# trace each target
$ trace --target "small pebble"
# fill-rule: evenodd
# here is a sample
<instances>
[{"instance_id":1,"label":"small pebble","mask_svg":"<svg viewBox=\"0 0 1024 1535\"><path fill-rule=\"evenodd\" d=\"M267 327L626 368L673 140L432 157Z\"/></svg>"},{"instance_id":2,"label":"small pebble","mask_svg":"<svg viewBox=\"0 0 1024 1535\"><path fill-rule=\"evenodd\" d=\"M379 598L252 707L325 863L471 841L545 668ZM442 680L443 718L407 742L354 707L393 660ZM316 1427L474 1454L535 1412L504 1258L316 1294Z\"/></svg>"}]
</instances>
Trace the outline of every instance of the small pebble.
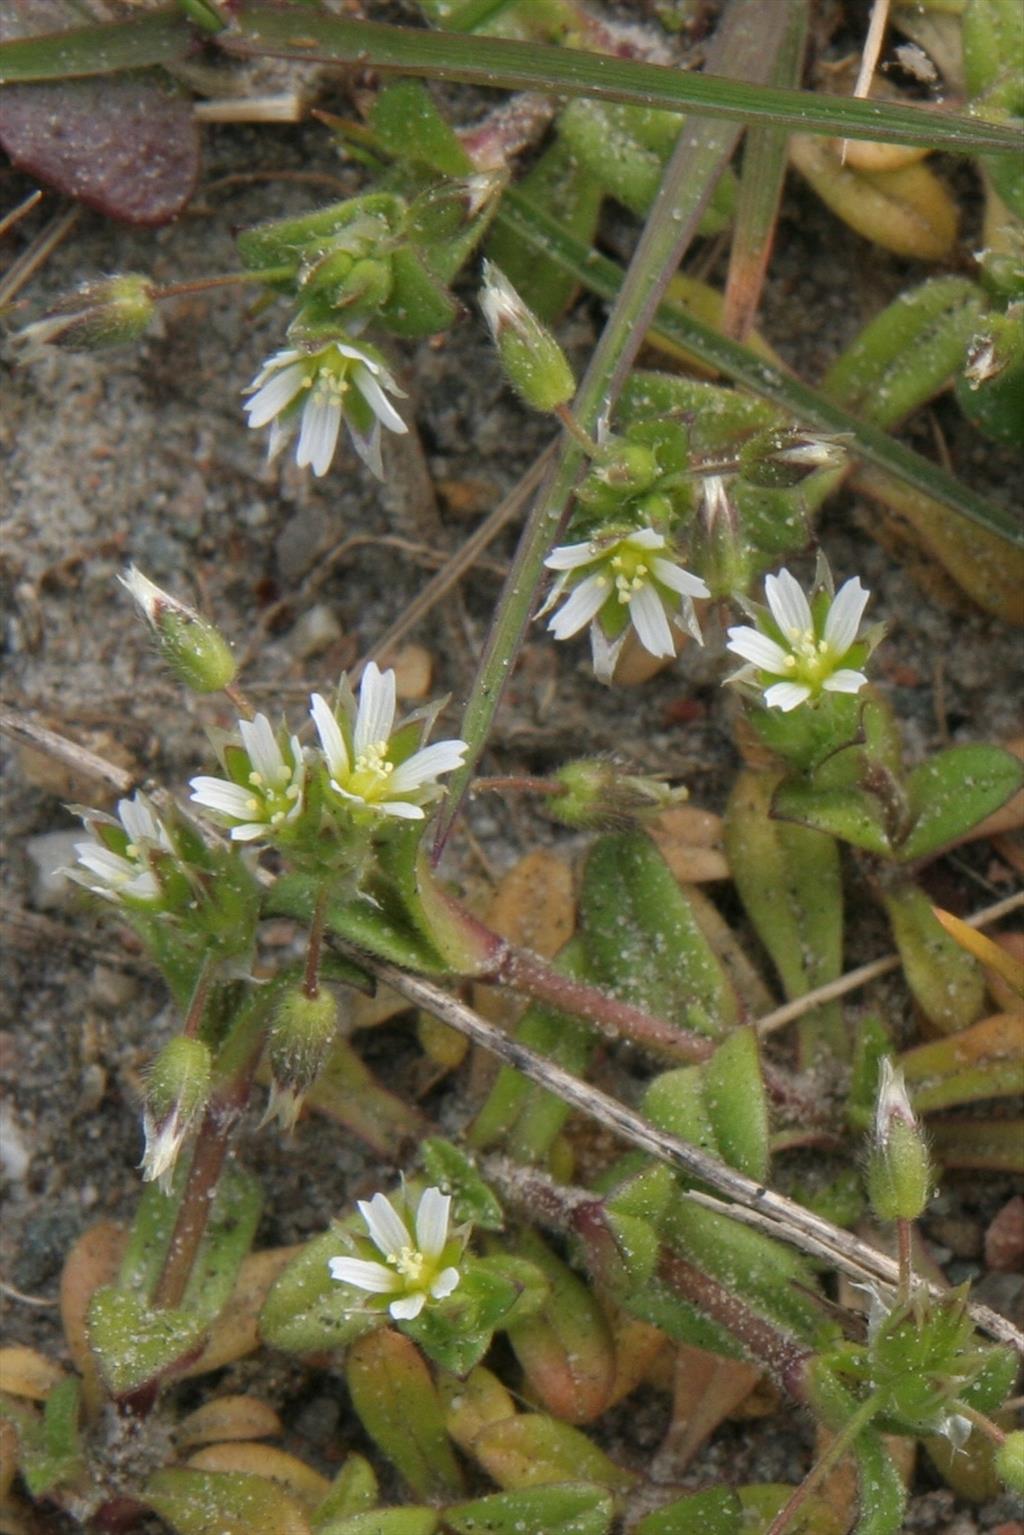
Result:
<instances>
[{"instance_id":1,"label":"small pebble","mask_svg":"<svg viewBox=\"0 0 1024 1535\"><path fill-rule=\"evenodd\" d=\"M15 1183L22 1182L25 1178L31 1162L32 1152L8 1102L0 1100L0 1167L8 1178Z\"/></svg>"},{"instance_id":2,"label":"small pebble","mask_svg":"<svg viewBox=\"0 0 1024 1535\"><path fill-rule=\"evenodd\" d=\"M288 633L285 643L293 656L299 659L306 659L323 653L343 637L343 629L328 604L319 603L306 610Z\"/></svg>"},{"instance_id":3,"label":"small pebble","mask_svg":"<svg viewBox=\"0 0 1024 1535\"><path fill-rule=\"evenodd\" d=\"M985 1261L988 1268L997 1272L1015 1273L1024 1268L1024 1197L1018 1195L1013 1197L1003 1206L990 1223L985 1233L984 1244Z\"/></svg>"},{"instance_id":4,"label":"small pebble","mask_svg":"<svg viewBox=\"0 0 1024 1535\"><path fill-rule=\"evenodd\" d=\"M30 838L25 844L25 850L34 870L32 902L37 909L45 910L66 905L75 888L62 871L71 865L75 858L75 844L83 839L85 833L79 828L44 833Z\"/></svg>"}]
</instances>

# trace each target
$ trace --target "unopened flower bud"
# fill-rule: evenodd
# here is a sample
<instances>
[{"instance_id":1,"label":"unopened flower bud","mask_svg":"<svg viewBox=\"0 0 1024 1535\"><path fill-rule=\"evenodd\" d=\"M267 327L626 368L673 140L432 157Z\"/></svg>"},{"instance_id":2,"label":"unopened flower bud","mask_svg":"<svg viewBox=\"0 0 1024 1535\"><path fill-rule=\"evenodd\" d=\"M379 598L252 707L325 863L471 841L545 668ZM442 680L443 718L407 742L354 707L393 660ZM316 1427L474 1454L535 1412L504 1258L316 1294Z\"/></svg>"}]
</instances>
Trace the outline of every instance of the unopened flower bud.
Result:
<instances>
[{"instance_id":1,"label":"unopened flower bud","mask_svg":"<svg viewBox=\"0 0 1024 1535\"><path fill-rule=\"evenodd\" d=\"M625 774L611 762L600 758L587 758L565 764L553 777L560 790L546 801L546 809L558 821L574 828L585 828L625 826L661 811L688 798L688 791L683 787L672 788L656 778Z\"/></svg>"},{"instance_id":2,"label":"unopened flower bud","mask_svg":"<svg viewBox=\"0 0 1024 1535\"><path fill-rule=\"evenodd\" d=\"M564 353L552 334L530 311L506 277L493 263L485 260L483 266L484 284L480 304L507 377L527 404L540 411L551 411L569 401L576 392L575 378Z\"/></svg>"},{"instance_id":3,"label":"unopened flower bud","mask_svg":"<svg viewBox=\"0 0 1024 1535\"><path fill-rule=\"evenodd\" d=\"M842 437L786 428L757 433L744 444L739 455L740 474L747 483L765 489L790 489L818 470L840 468L846 460Z\"/></svg>"},{"instance_id":4,"label":"unopened flower bud","mask_svg":"<svg viewBox=\"0 0 1024 1535\"><path fill-rule=\"evenodd\" d=\"M198 693L215 692L229 685L237 674L237 664L227 643L215 626L187 605L160 589L134 565L119 580L136 602L154 633L162 657L183 685Z\"/></svg>"},{"instance_id":5,"label":"unopened flower bud","mask_svg":"<svg viewBox=\"0 0 1024 1535\"><path fill-rule=\"evenodd\" d=\"M169 1042L153 1064L148 1077L144 1110L145 1150L141 1166L145 1181L159 1181L166 1194L169 1189L175 1166L182 1144L204 1110L210 1091L211 1067L209 1049L200 1039L180 1035Z\"/></svg>"},{"instance_id":6,"label":"unopened flower bud","mask_svg":"<svg viewBox=\"0 0 1024 1535\"><path fill-rule=\"evenodd\" d=\"M923 1133L909 1102L901 1070L893 1068L888 1059L882 1059L873 1136L867 1164L867 1186L870 1201L875 1214L883 1220L914 1220L921 1215L931 1197L932 1171Z\"/></svg>"},{"instance_id":7,"label":"unopened flower bud","mask_svg":"<svg viewBox=\"0 0 1024 1535\"><path fill-rule=\"evenodd\" d=\"M130 343L141 338L156 312L149 279L139 274L126 274L89 282L57 301L42 318L20 332L16 340L32 351L51 345L69 350L93 350Z\"/></svg>"},{"instance_id":8,"label":"unopened flower bud","mask_svg":"<svg viewBox=\"0 0 1024 1535\"><path fill-rule=\"evenodd\" d=\"M1015 1431L1008 1434L995 1455L995 1468L1001 1479L1010 1490L1019 1494L1024 1494L1024 1431Z\"/></svg>"},{"instance_id":9,"label":"unopened flower bud","mask_svg":"<svg viewBox=\"0 0 1024 1535\"><path fill-rule=\"evenodd\" d=\"M269 1033L269 1056L272 1074L272 1090L266 1118L276 1117L285 1129L292 1128L300 1110L303 1097L313 1085L324 1066L337 1036L337 1006L333 994L323 988L312 997L299 987L285 994L276 1011Z\"/></svg>"}]
</instances>

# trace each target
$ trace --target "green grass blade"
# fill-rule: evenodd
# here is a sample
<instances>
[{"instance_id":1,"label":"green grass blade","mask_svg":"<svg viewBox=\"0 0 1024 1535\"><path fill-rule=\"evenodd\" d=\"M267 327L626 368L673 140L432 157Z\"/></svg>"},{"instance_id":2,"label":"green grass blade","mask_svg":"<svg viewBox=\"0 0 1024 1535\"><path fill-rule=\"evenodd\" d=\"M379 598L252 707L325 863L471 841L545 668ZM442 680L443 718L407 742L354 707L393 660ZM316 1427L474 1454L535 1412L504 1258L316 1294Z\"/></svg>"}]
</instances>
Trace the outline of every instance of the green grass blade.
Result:
<instances>
[{"instance_id":1,"label":"green grass blade","mask_svg":"<svg viewBox=\"0 0 1024 1535\"><path fill-rule=\"evenodd\" d=\"M826 432L851 434L857 455L1009 542L1024 548L1024 535L1011 511L977 494L925 458L844 410L818 391L762 359L746 347L723 336L670 303L662 303L652 329L663 338L691 352L716 370L794 415L802 423ZM563 263L586 288L609 301L615 299L622 281L622 269L613 261L580 242L513 188L505 193L497 221L516 236Z\"/></svg>"},{"instance_id":2,"label":"green grass blade","mask_svg":"<svg viewBox=\"0 0 1024 1535\"><path fill-rule=\"evenodd\" d=\"M1024 136L1013 128L918 107L826 95L761 85L644 62L547 45L314 15L299 6L272 9L256 0L244 0L235 16L236 31L218 39L230 52L304 59L317 63L348 63L366 69L454 80L508 90L524 89L570 96L586 96L680 112L699 111L702 116L781 125L798 132L944 148L956 152L1021 152Z\"/></svg>"},{"instance_id":3,"label":"green grass blade","mask_svg":"<svg viewBox=\"0 0 1024 1535\"><path fill-rule=\"evenodd\" d=\"M122 70L169 62L183 57L190 45L193 34L177 7L152 12L114 23L88 25L63 31L16 39L0 44L0 84L41 81L107 74Z\"/></svg>"}]
</instances>

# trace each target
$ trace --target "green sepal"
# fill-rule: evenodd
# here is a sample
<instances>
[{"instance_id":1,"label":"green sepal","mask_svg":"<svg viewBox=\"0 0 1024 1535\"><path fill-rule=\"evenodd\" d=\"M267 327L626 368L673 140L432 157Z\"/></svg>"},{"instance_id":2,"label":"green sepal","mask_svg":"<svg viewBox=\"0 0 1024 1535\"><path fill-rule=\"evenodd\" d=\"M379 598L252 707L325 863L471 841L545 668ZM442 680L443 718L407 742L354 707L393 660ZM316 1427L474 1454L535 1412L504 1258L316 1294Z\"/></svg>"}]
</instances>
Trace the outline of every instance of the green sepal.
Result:
<instances>
[{"instance_id":1,"label":"green sepal","mask_svg":"<svg viewBox=\"0 0 1024 1535\"><path fill-rule=\"evenodd\" d=\"M462 1477L444 1424L444 1412L430 1372L412 1340L387 1327L359 1339L349 1351L346 1363L346 1377L353 1405L367 1433L420 1498L446 1501L463 1493Z\"/></svg>"},{"instance_id":2,"label":"green sepal","mask_svg":"<svg viewBox=\"0 0 1024 1535\"><path fill-rule=\"evenodd\" d=\"M923 1013L944 1033L952 1033L964 1028L981 1016L984 1007L985 983L981 967L940 925L925 894L913 882L905 881L883 888L881 898L887 912L907 983Z\"/></svg>"},{"instance_id":3,"label":"green sepal","mask_svg":"<svg viewBox=\"0 0 1024 1535\"><path fill-rule=\"evenodd\" d=\"M262 1193L256 1180L236 1167L229 1167L220 1180L209 1220L179 1306L155 1309L150 1301L168 1251L184 1185L184 1173L178 1175L175 1194L167 1197L155 1182L148 1185L143 1194L116 1284L96 1290L88 1309L88 1337L104 1379L113 1396L122 1396L170 1372L176 1363L198 1352L208 1326L230 1300L241 1263L250 1248L262 1207Z\"/></svg>"},{"instance_id":4,"label":"green sepal","mask_svg":"<svg viewBox=\"0 0 1024 1535\"><path fill-rule=\"evenodd\" d=\"M700 1066L691 1066L672 1069L660 1074L651 1081L645 1094L642 1106L643 1115L658 1128L682 1139L713 1156L720 1154L717 1139L705 1101L703 1075Z\"/></svg>"},{"instance_id":5,"label":"green sepal","mask_svg":"<svg viewBox=\"0 0 1024 1535\"><path fill-rule=\"evenodd\" d=\"M393 159L404 162L412 160L450 177L462 177L473 174L475 167L454 131L438 110L426 86L418 81L407 79L388 84L377 94L369 115L369 121L378 145Z\"/></svg>"},{"instance_id":6,"label":"green sepal","mask_svg":"<svg viewBox=\"0 0 1024 1535\"><path fill-rule=\"evenodd\" d=\"M0 1421L7 1421L14 1426L19 1442L17 1464L29 1493L34 1497L40 1497L55 1488L71 1486L80 1479L85 1468L79 1434L79 1422L81 1403L81 1384L76 1378L66 1378L58 1383L47 1396L42 1417L21 1402L0 1396Z\"/></svg>"},{"instance_id":7,"label":"green sepal","mask_svg":"<svg viewBox=\"0 0 1024 1535\"><path fill-rule=\"evenodd\" d=\"M463 1378L479 1363L490 1348L495 1329L515 1326L521 1316L533 1314L544 1302L548 1287L543 1273L532 1264L499 1256L489 1259L463 1258L460 1263L461 1282L450 1296L425 1308L416 1319L400 1322L401 1331L415 1342L435 1364Z\"/></svg>"},{"instance_id":8,"label":"green sepal","mask_svg":"<svg viewBox=\"0 0 1024 1535\"><path fill-rule=\"evenodd\" d=\"M382 236L399 225L405 210L404 201L393 193L380 192L361 195L302 216L271 221L241 232L236 239L243 266L254 272L294 263L296 274L304 254L308 251L324 252L358 220L376 222ZM290 290L295 279L275 279L270 285Z\"/></svg>"},{"instance_id":9,"label":"green sepal","mask_svg":"<svg viewBox=\"0 0 1024 1535\"><path fill-rule=\"evenodd\" d=\"M652 840L645 833L632 831L600 838L592 849L585 868L580 901L581 934L588 961L596 978L627 1000L663 1017L677 1019L688 1027L716 1037L734 1026L737 1018L736 997L722 967L701 930L690 904Z\"/></svg>"},{"instance_id":10,"label":"green sepal","mask_svg":"<svg viewBox=\"0 0 1024 1535\"><path fill-rule=\"evenodd\" d=\"M823 692L817 699L789 712L754 705L748 713L749 722L767 748L792 770L812 774L828 759L847 746L860 740L862 704L858 695Z\"/></svg>"},{"instance_id":11,"label":"green sepal","mask_svg":"<svg viewBox=\"0 0 1024 1535\"><path fill-rule=\"evenodd\" d=\"M597 1204L576 1211L574 1229L583 1249L584 1260L593 1280L620 1302L639 1286L646 1285L653 1278L660 1253L660 1241L650 1222L640 1217Z\"/></svg>"},{"instance_id":12,"label":"green sepal","mask_svg":"<svg viewBox=\"0 0 1024 1535\"><path fill-rule=\"evenodd\" d=\"M822 390L840 404L877 426L890 428L937 393L951 377L959 374L967 345L979 325L984 295L974 283L955 277L933 278L902 294L870 322L826 373Z\"/></svg>"},{"instance_id":13,"label":"green sepal","mask_svg":"<svg viewBox=\"0 0 1024 1535\"><path fill-rule=\"evenodd\" d=\"M397 336L409 339L423 338L450 328L458 312L458 305L442 284L427 268L420 254L407 245L395 250L391 258L391 288L388 297L378 308L377 317L381 325Z\"/></svg>"},{"instance_id":14,"label":"green sepal","mask_svg":"<svg viewBox=\"0 0 1024 1535\"><path fill-rule=\"evenodd\" d=\"M605 1489L582 1483L562 1483L494 1494L447 1508L444 1513L445 1524L458 1535L565 1535L607 1535L614 1516L614 1504Z\"/></svg>"},{"instance_id":15,"label":"green sepal","mask_svg":"<svg viewBox=\"0 0 1024 1535\"><path fill-rule=\"evenodd\" d=\"M787 999L793 999L840 976L842 963L843 906L839 853L834 839L818 830L779 821L771 815L772 798L781 780L775 775L745 771L740 774L731 793L725 815L725 848L731 873L746 912L781 977ZM840 1006L836 1002L819 1008L801 1023L801 1059L815 1055L819 1041L841 1056L847 1053Z\"/></svg>"},{"instance_id":16,"label":"green sepal","mask_svg":"<svg viewBox=\"0 0 1024 1535\"><path fill-rule=\"evenodd\" d=\"M376 1475L369 1461L362 1454L350 1453L333 1480L329 1492L317 1506L312 1518L313 1529L319 1534L330 1521L335 1521L374 1509L378 1501L379 1489Z\"/></svg>"},{"instance_id":17,"label":"green sepal","mask_svg":"<svg viewBox=\"0 0 1024 1535\"><path fill-rule=\"evenodd\" d=\"M1019 1374L1020 1360L1016 1350L1010 1344L985 1346L983 1361L974 1377L957 1392L957 1400L985 1414L991 1414L999 1410L1012 1394Z\"/></svg>"},{"instance_id":18,"label":"green sepal","mask_svg":"<svg viewBox=\"0 0 1024 1535\"><path fill-rule=\"evenodd\" d=\"M1024 762L1007 750L986 744L965 744L946 749L915 768L907 778L906 791L911 818L910 831L897 850L901 863L933 856L967 834L977 824L998 809L1024 785Z\"/></svg>"},{"instance_id":19,"label":"green sepal","mask_svg":"<svg viewBox=\"0 0 1024 1535\"><path fill-rule=\"evenodd\" d=\"M214 1472L173 1466L159 1470L152 1475L140 1494L141 1500L164 1520L177 1535L264 1535L302 1535L309 1527L303 1508L280 1484L260 1475L246 1472Z\"/></svg>"},{"instance_id":20,"label":"green sepal","mask_svg":"<svg viewBox=\"0 0 1024 1535\"><path fill-rule=\"evenodd\" d=\"M329 1260L350 1250L344 1238L344 1226L336 1225L311 1241L289 1262L271 1286L260 1313L259 1327L261 1337L273 1347L297 1354L344 1347L368 1331L383 1324L386 1318L381 1312L365 1308L365 1295L331 1278ZM350 1220L355 1229L355 1217Z\"/></svg>"},{"instance_id":21,"label":"green sepal","mask_svg":"<svg viewBox=\"0 0 1024 1535\"><path fill-rule=\"evenodd\" d=\"M500 1203L480 1174L472 1158L451 1142L431 1136L422 1143L421 1154L428 1182L452 1196L452 1220L454 1224L470 1223L479 1230L497 1232L504 1230L505 1220Z\"/></svg>"}]
</instances>

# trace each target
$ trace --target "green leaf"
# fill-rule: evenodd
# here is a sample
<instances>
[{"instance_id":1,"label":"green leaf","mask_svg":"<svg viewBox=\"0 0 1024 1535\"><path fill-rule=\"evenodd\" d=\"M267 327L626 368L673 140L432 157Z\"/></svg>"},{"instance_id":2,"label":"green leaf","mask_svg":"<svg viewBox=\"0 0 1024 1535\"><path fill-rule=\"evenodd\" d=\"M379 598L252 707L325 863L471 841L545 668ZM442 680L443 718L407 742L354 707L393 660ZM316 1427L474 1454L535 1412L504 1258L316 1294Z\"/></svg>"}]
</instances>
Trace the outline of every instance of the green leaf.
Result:
<instances>
[{"instance_id":1,"label":"green leaf","mask_svg":"<svg viewBox=\"0 0 1024 1535\"><path fill-rule=\"evenodd\" d=\"M192 43L192 33L177 6L138 15L128 20L96 24L0 43L0 85L16 82L59 80L110 73L183 59Z\"/></svg>"},{"instance_id":2,"label":"green leaf","mask_svg":"<svg viewBox=\"0 0 1024 1535\"><path fill-rule=\"evenodd\" d=\"M488 86L549 92L564 96L587 96L680 112L697 111L701 117L781 123L803 132L952 149L966 154L989 149L1013 154L1020 142L1010 130L975 120L900 105L764 86L644 62L546 45L321 16L299 6L273 8L248 0L234 13L237 32L220 39L229 52L307 59L311 62L349 63L367 69L458 80Z\"/></svg>"},{"instance_id":3,"label":"green leaf","mask_svg":"<svg viewBox=\"0 0 1024 1535\"><path fill-rule=\"evenodd\" d=\"M146 1185L116 1284L97 1290L90 1303L88 1318L89 1339L107 1386L118 1397L170 1372L175 1364L197 1352L208 1326L230 1300L241 1263L251 1245L262 1207L262 1193L255 1179L234 1166L224 1173L217 1188L212 1211L179 1306L154 1309L150 1298L165 1264L185 1181L179 1176L176 1196L165 1196L156 1182Z\"/></svg>"},{"instance_id":4,"label":"green leaf","mask_svg":"<svg viewBox=\"0 0 1024 1535\"><path fill-rule=\"evenodd\" d=\"M17 1431L19 1444L17 1464L29 1493L34 1497L40 1497L55 1488L72 1486L82 1475L84 1467L79 1431L81 1404L81 1384L76 1378L66 1378L54 1387L46 1398L42 1419L21 1403L7 1399L0 1401L0 1418L12 1423Z\"/></svg>"},{"instance_id":5,"label":"green leaf","mask_svg":"<svg viewBox=\"0 0 1024 1535\"><path fill-rule=\"evenodd\" d=\"M602 837L592 848L584 873L580 904L580 921L583 944L595 975L629 1002L709 1035L718 1036L736 1024L736 997L696 919L691 906L652 840L640 831Z\"/></svg>"},{"instance_id":6,"label":"green leaf","mask_svg":"<svg viewBox=\"0 0 1024 1535\"><path fill-rule=\"evenodd\" d=\"M431 1374L412 1340L386 1327L358 1340L350 1349L346 1364L346 1378L354 1407L366 1431L420 1498L447 1500L463 1492L462 1479L444 1424L444 1414Z\"/></svg>"},{"instance_id":7,"label":"green leaf","mask_svg":"<svg viewBox=\"0 0 1024 1535\"><path fill-rule=\"evenodd\" d=\"M439 1527L439 1516L433 1509L408 1506L357 1513L318 1528L317 1535L433 1535Z\"/></svg>"},{"instance_id":8,"label":"green leaf","mask_svg":"<svg viewBox=\"0 0 1024 1535\"><path fill-rule=\"evenodd\" d=\"M985 985L983 973L976 960L957 944L940 925L926 896L916 885L907 881L882 890L882 901L887 911L907 982L923 1012L943 1033L953 1033L966 1027L980 1017L984 1005Z\"/></svg>"},{"instance_id":9,"label":"green leaf","mask_svg":"<svg viewBox=\"0 0 1024 1535\"><path fill-rule=\"evenodd\" d=\"M764 1182L768 1175L770 1157L768 1107L756 1030L748 1027L735 1030L719 1045L714 1054L702 1067L704 1098L722 1159L757 1182Z\"/></svg>"},{"instance_id":10,"label":"green leaf","mask_svg":"<svg viewBox=\"0 0 1024 1535\"><path fill-rule=\"evenodd\" d=\"M333 902L328 906L326 928L355 945L403 967L431 974L445 974L449 970L436 951L423 936L412 928L396 907L381 906L362 896L352 900ZM300 874L289 874L278 878L267 894L264 915L285 915L307 922L311 920L321 883L319 877ZM363 974L353 965L354 974Z\"/></svg>"},{"instance_id":11,"label":"green leaf","mask_svg":"<svg viewBox=\"0 0 1024 1535\"><path fill-rule=\"evenodd\" d=\"M603 1488L581 1483L563 1483L494 1494L447 1508L444 1514L445 1523L458 1535L553 1535L605 1535L611 1526L614 1510L612 1499Z\"/></svg>"},{"instance_id":12,"label":"green leaf","mask_svg":"<svg viewBox=\"0 0 1024 1535\"><path fill-rule=\"evenodd\" d=\"M872 1429L863 1429L853 1442L852 1452L856 1464L859 1507L859 1516L852 1535L898 1535L902 1528L906 1494L902 1481L880 1435Z\"/></svg>"},{"instance_id":13,"label":"green leaf","mask_svg":"<svg viewBox=\"0 0 1024 1535\"><path fill-rule=\"evenodd\" d=\"M543 1274L532 1264L507 1258L485 1259L464 1258L460 1264L462 1279L451 1296L424 1309L415 1320L401 1322L401 1331L415 1342L432 1361L461 1378L466 1376L482 1359L490 1347L495 1329L511 1325L522 1314L531 1315L542 1303L548 1289Z\"/></svg>"},{"instance_id":14,"label":"green leaf","mask_svg":"<svg viewBox=\"0 0 1024 1535\"><path fill-rule=\"evenodd\" d=\"M537 1313L509 1328L507 1336L533 1394L544 1408L562 1420L580 1424L594 1420L607 1405L615 1379L615 1346L607 1321L590 1289L533 1232L525 1232L518 1245L519 1253L540 1268L550 1287Z\"/></svg>"},{"instance_id":15,"label":"green leaf","mask_svg":"<svg viewBox=\"0 0 1024 1535\"><path fill-rule=\"evenodd\" d=\"M351 1453L332 1482L330 1490L316 1509L312 1521L314 1530L319 1534L330 1522L371 1510L377 1505L379 1491L376 1475L367 1458L357 1453Z\"/></svg>"},{"instance_id":16,"label":"green leaf","mask_svg":"<svg viewBox=\"0 0 1024 1535\"><path fill-rule=\"evenodd\" d=\"M344 1226L338 1225L309 1242L284 1269L270 1288L260 1314L260 1335L273 1347L300 1354L343 1347L384 1321L382 1314L367 1311L362 1303L361 1293L333 1279L329 1270L329 1260L350 1251L343 1237Z\"/></svg>"},{"instance_id":17,"label":"green leaf","mask_svg":"<svg viewBox=\"0 0 1024 1535\"><path fill-rule=\"evenodd\" d=\"M309 1525L301 1505L277 1483L256 1474L237 1472L212 1472L175 1467L159 1470L150 1478L140 1496L179 1535L267 1535L309 1535Z\"/></svg>"},{"instance_id":18,"label":"green leaf","mask_svg":"<svg viewBox=\"0 0 1024 1535\"><path fill-rule=\"evenodd\" d=\"M452 1196L452 1221L456 1224L468 1223L482 1230L496 1232L504 1230L506 1220L500 1203L480 1174L472 1158L449 1141L432 1136L422 1143L421 1154L428 1181Z\"/></svg>"},{"instance_id":19,"label":"green leaf","mask_svg":"<svg viewBox=\"0 0 1024 1535\"><path fill-rule=\"evenodd\" d=\"M1024 785L1024 765L1018 757L1001 748L978 743L950 747L915 768L909 776L906 789L912 820L910 832L897 851L902 863L933 855L964 837L977 824L998 809Z\"/></svg>"},{"instance_id":20,"label":"green leaf","mask_svg":"<svg viewBox=\"0 0 1024 1535\"><path fill-rule=\"evenodd\" d=\"M583 1479L613 1492L624 1492L635 1482L636 1476L615 1463L580 1430L568 1424L538 1413L529 1413L501 1419L481 1429L472 1442L471 1451L492 1478L503 1488L522 1488Z\"/></svg>"},{"instance_id":21,"label":"green leaf","mask_svg":"<svg viewBox=\"0 0 1024 1535\"><path fill-rule=\"evenodd\" d=\"M818 789L801 782L784 782L777 788L772 799L771 814L781 820L793 822L816 831L822 832L884 858L892 858L892 852L878 801L874 796L859 789Z\"/></svg>"},{"instance_id":22,"label":"green leaf","mask_svg":"<svg viewBox=\"0 0 1024 1535\"><path fill-rule=\"evenodd\" d=\"M369 121L378 144L391 157L403 163L411 159L445 175L456 178L474 174L475 166L451 126L442 116L425 86L417 81L406 79L387 84L376 96L369 115Z\"/></svg>"},{"instance_id":23,"label":"green leaf","mask_svg":"<svg viewBox=\"0 0 1024 1535\"><path fill-rule=\"evenodd\" d=\"M771 816L772 797L781 780L775 775L746 771L740 773L730 796L725 815L725 847L731 873L746 912L781 976L786 997L790 1000L839 977L842 965L843 905L839 853L833 838L816 830L779 821ZM848 1052L838 1003L816 1009L812 1017L801 1021L801 1060L809 1065L820 1044L828 1044L841 1058Z\"/></svg>"},{"instance_id":24,"label":"green leaf","mask_svg":"<svg viewBox=\"0 0 1024 1535\"><path fill-rule=\"evenodd\" d=\"M690 1494L671 1503L642 1519L636 1527L635 1535L743 1535L745 1524L742 1507L736 1492L723 1487L713 1487L697 1493Z\"/></svg>"}]
</instances>

